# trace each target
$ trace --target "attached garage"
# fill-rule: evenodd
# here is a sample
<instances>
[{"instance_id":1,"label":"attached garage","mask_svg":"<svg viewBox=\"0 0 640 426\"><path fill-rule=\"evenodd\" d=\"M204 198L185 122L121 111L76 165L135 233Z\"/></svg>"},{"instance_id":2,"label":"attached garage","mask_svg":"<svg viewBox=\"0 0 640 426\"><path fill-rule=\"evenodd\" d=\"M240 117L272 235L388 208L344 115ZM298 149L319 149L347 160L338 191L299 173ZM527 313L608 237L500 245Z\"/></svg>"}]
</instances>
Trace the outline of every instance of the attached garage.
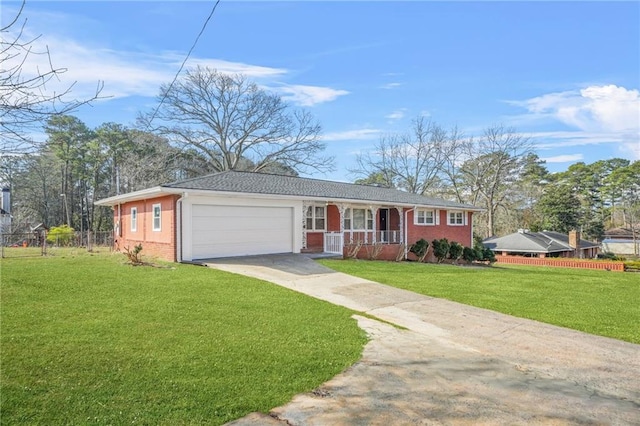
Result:
<instances>
[{"instance_id":1,"label":"attached garage","mask_svg":"<svg viewBox=\"0 0 640 426\"><path fill-rule=\"evenodd\" d=\"M192 246L191 255L192 259L199 259L277 253L289 253L294 252L294 211L293 207L267 206L213 205L193 204L191 211L191 242Z\"/></svg>"}]
</instances>

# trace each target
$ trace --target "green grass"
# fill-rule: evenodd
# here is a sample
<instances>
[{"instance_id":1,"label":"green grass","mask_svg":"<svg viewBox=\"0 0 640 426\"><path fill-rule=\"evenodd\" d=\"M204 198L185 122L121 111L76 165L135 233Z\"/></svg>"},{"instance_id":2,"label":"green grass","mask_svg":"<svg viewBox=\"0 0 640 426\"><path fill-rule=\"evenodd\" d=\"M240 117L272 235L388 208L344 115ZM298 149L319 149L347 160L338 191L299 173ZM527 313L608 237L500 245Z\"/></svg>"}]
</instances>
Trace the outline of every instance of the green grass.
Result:
<instances>
[{"instance_id":1,"label":"green grass","mask_svg":"<svg viewBox=\"0 0 640 426\"><path fill-rule=\"evenodd\" d=\"M261 281L193 265L176 265L172 268L133 267L125 264L123 255L88 254L76 251L74 255L24 259L3 259L0 265L1 279L0 396L2 424L221 424L254 411L265 412L288 401L295 394L313 389L359 359L367 338L351 317L353 312Z\"/></svg>"},{"instance_id":2,"label":"green grass","mask_svg":"<svg viewBox=\"0 0 640 426\"><path fill-rule=\"evenodd\" d=\"M323 265L342 272L430 296L451 300L508 314L640 344L640 274L558 268L531 267L517 266L484 268L426 264L407 262L398 263L375 261L347 261L326 259L320 261Z\"/></svg>"}]
</instances>

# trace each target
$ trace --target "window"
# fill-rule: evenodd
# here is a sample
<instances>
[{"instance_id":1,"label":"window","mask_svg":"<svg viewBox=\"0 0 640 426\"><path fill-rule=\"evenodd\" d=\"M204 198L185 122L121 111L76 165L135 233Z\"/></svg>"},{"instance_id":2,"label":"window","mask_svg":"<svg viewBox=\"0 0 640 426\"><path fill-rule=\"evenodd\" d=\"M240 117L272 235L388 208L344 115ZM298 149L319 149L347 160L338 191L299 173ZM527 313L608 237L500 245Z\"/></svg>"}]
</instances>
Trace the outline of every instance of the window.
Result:
<instances>
[{"instance_id":1,"label":"window","mask_svg":"<svg viewBox=\"0 0 640 426\"><path fill-rule=\"evenodd\" d=\"M448 225L454 225L458 226L460 225L464 225L464 212L448 212Z\"/></svg>"},{"instance_id":2,"label":"window","mask_svg":"<svg viewBox=\"0 0 640 426\"><path fill-rule=\"evenodd\" d=\"M418 209L415 213L414 219L414 223L420 225L436 225L436 213L432 210Z\"/></svg>"},{"instance_id":3,"label":"window","mask_svg":"<svg viewBox=\"0 0 640 426\"><path fill-rule=\"evenodd\" d=\"M351 230L373 230L373 216L371 210L367 209L353 209L349 208L345 210L345 214L343 220L344 229Z\"/></svg>"},{"instance_id":4,"label":"window","mask_svg":"<svg viewBox=\"0 0 640 426\"><path fill-rule=\"evenodd\" d=\"M321 231L325 230L325 206L308 206L306 213L306 230L311 231L315 230L317 231Z\"/></svg>"},{"instance_id":5,"label":"window","mask_svg":"<svg viewBox=\"0 0 640 426\"><path fill-rule=\"evenodd\" d=\"M130 216L131 214L131 230L132 232L136 232L137 230L137 207L133 207L132 206Z\"/></svg>"},{"instance_id":6,"label":"window","mask_svg":"<svg viewBox=\"0 0 640 426\"><path fill-rule=\"evenodd\" d=\"M153 216L153 231L160 231L161 229L161 204L155 204L152 206Z\"/></svg>"}]
</instances>

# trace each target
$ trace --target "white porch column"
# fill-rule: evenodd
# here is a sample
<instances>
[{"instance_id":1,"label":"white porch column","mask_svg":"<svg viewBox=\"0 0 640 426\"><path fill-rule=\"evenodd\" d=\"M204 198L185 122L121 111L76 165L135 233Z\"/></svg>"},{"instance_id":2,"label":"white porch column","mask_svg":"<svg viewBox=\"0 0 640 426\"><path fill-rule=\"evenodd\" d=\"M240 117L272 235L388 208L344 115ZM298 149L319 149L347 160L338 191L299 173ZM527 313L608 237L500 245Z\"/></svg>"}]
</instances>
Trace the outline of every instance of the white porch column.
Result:
<instances>
[{"instance_id":1,"label":"white porch column","mask_svg":"<svg viewBox=\"0 0 640 426\"><path fill-rule=\"evenodd\" d=\"M302 248L305 249L307 248L307 243L306 222L306 216L308 207L313 205L311 202L307 201L303 201L302 206L302 223L303 221L302 227L303 231L302 240Z\"/></svg>"},{"instance_id":2,"label":"white porch column","mask_svg":"<svg viewBox=\"0 0 640 426\"><path fill-rule=\"evenodd\" d=\"M339 215L340 233L342 233L344 238L344 215L347 208L346 204L340 203L336 204L336 205L338 209ZM353 242L352 235L352 233L350 233L350 242Z\"/></svg>"},{"instance_id":3,"label":"white porch column","mask_svg":"<svg viewBox=\"0 0 640 426\"><path fill-rule=\"evenodd\" d=\"M379 211L379 206L370 206L369 209L371 211L373 220L373 229L372 244L375 244L377 241L376 235L377 227L377 222L376 218L378 209Z\"/></svg>"},{"instance_id":4,"label":"white porch column","mask_svg":"<svg viewBox=\"0 0 640 426\"><path fill-rule=\"evenodd\" d=\"M398 211L399 215L400 240L400 244L404 244L404 220L403 207L399 206L395 206L395 209Z\"/></svg>"}]
</instances>

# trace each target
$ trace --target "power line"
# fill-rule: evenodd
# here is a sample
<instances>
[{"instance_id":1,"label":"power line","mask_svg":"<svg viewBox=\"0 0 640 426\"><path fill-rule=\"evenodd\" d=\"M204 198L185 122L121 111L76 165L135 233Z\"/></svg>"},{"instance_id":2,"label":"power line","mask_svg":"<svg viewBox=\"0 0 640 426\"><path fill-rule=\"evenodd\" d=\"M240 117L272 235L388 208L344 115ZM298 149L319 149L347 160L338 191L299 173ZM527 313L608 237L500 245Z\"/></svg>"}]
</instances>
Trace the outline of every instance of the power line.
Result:
<instances>
[{"instance_id":1,"label":"power line","mask_svg":"<svg viewBox=\"0 0 640 426\"><path fill-rule=\"evenodd\" d=\"M220 1L221 0L216 0L216 1L212 9L195 40L182 63L180 67L167 89L164 93L153 113L151 117L146 124L148 130L151 123L155 118L159 110L166 98L168 93L177 80L191 54L196 46L201 36L205 30L210 20L214 14Z\"/></svg>"}]
</instances>

